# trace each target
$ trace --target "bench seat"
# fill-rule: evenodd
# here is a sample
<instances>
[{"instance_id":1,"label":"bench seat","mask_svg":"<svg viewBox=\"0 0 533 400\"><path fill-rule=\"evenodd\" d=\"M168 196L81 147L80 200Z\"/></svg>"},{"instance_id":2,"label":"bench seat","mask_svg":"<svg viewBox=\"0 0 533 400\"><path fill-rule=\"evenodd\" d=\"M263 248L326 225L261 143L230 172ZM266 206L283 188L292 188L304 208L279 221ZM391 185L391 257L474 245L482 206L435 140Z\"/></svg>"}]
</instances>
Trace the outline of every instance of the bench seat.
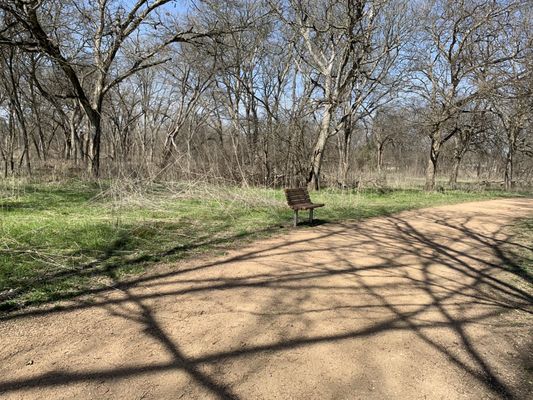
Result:
<instances>
[{"instance_id":1,"label":"bench seat","mask_svg":"<svg viewBox=\"0 0 533 400\"><path fill-rule=\"evenodd\" d=\"M317 204L312 203L308 203L306 204L301 204L290 206L293 210L305 210L312 209L322 207L326 204L315 203Z\"/></svg>"}]
</instances>

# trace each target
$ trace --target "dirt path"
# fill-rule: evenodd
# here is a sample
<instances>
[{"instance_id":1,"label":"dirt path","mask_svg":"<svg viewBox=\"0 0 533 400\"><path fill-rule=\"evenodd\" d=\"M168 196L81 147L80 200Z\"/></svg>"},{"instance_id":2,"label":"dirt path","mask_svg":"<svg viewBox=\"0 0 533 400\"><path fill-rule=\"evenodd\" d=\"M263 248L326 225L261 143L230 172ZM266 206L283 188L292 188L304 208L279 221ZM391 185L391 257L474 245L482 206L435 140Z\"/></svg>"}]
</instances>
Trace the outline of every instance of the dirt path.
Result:
<instances>
[{"instance_id":1,"label":"dirt path","mask_svg":"<svg viewBox=\"0 0 533 400\"><path fill-rule=\"evenodd\" d=\"M195 399L218 398L260 399L441 399L526 398L533 388L531 366L533 313L531 288L503 267L511 264L502 251L502 245L513 240L502 231L513 219L533 214L533 200L520 199L472 203L403 213L396 216L295 230L285 235L262 241L221 258L184 263L152 276L143 276L119 289L99 291L84 300L69 301L60 308L28 310L0 321L0 399Z\"/></svg>"}]
</instances>

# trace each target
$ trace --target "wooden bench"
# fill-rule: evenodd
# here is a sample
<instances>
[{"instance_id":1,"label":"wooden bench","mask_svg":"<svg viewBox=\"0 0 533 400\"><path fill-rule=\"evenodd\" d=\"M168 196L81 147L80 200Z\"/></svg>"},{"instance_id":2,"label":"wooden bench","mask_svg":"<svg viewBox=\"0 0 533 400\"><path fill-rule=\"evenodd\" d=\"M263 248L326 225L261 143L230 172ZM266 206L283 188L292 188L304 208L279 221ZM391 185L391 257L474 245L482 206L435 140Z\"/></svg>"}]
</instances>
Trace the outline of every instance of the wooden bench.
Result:
<instances>
[{"instance_id":1,"label":"wooden bench","mask_svg":"<svg viewBox=\"0 0 533 400\"><path fill-rule=\"evenodd\" d=\"M294 213L294 226L296 227L298 223L298 210L309 210L309 222L312 223L313 219L313 210L316 208L323 207L325 204L315 204L311 202L307 189L303 188L286 188L285 193L288 205L293 209Z\"/></svg>"}]
</instances>

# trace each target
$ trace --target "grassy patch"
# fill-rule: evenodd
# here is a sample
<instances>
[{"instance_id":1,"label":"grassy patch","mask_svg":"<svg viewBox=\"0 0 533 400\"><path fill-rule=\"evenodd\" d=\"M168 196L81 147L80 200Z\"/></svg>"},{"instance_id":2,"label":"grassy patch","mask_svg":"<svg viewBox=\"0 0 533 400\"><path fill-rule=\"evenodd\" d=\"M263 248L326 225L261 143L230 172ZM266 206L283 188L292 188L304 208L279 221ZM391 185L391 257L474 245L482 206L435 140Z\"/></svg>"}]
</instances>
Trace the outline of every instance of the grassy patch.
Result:
<instances>
[{"instance_id":1,"label":"grassy patch","mask_svg":"<svg viewBox=\"0 0 533 400\"><path fill-rule=\"evenodd\" d=\"M533 218L525 218L520 221L510 229L510 240L504 247L507 257L509 261L507 266L514 275L521 278L520 281L525 282L531 287L533 287Z\"/></svg>"},{"instance_id":2,"label":"grassy patch","mask_svg":"<svg viewBox=\"0 0 533 400\"><path fill-rule=\"evenodd\" d=\"M132 182L113 182L94 184L79 182L48 184L24 184L13 181L5 181L0 184L0 310L7 310L82 294L88 288L101 286L112 279L119 279L125 275L138 273L159 261L170 261L200 254L209 251L219 251L255 238L281 231L290 225L292 212L285 206L282 190L251 188L217 187L182 183L149 185ZM383 190L349 191L325 190L311 195L314 201L326 203L326 207L317 211L316 215L320 220L333 221L364 218L393 213L409 209L505 196L505 193L452 191L441 193L425 193L418 190Z\"/></svg>"}]
</instances>

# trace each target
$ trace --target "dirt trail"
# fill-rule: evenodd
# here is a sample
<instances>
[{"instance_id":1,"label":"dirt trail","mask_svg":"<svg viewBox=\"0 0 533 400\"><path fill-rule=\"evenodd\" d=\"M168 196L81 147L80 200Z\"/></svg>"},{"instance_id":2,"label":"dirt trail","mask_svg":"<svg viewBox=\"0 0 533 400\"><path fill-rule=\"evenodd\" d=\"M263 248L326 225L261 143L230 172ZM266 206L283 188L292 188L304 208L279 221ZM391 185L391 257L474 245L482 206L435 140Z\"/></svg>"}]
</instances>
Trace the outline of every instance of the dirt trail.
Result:
<instances>
[{"instance_id":1,"label":"dirt trail","mask_svg":"<svg viewBox=\"0 0 533 400\"><path fill-rule=\"evenodd\" d=\"M533 214L533 199L516 199L471 203L402 213L394 216L294 230L284 235L255 243L219 259L188 261L150 276L144 275L117 289L98 291L84 299L62 303L62 307L27 310L0 320L0 399L196 399L219 398L260 399L440 399L527 398L533 389L531 367L533 313L531 287L512 273L502 270L513 263L505 257L502 246L513 241L503 230L513 219Z\"/></svg>"}]
</instances>

